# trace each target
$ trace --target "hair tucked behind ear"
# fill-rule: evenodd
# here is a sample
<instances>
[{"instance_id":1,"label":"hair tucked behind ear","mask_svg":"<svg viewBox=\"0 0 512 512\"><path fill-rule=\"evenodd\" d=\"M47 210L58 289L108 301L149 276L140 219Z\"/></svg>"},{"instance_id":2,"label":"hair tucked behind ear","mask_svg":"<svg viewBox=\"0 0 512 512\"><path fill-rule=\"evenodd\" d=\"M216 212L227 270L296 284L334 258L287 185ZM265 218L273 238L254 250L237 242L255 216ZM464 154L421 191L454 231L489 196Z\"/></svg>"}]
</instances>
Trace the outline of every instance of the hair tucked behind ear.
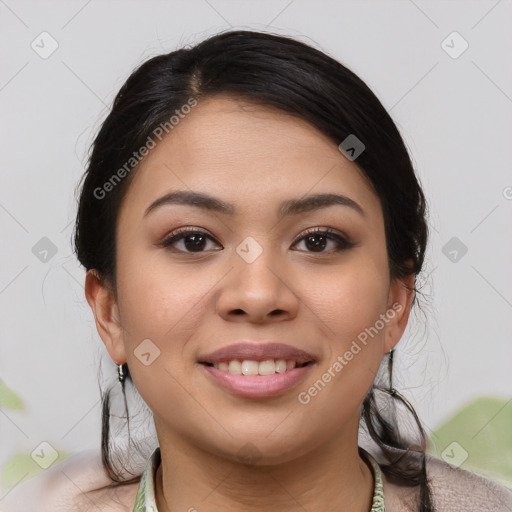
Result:
<instances>
[{"instance_id":1,"label":"hair tucked behind ear","mask_svg":"<svg viewBox=\"0 0 512 512\"><path fill-rule=\"evenodd\" d=\"M103 464L110 478L119 484L127 484L137 482L149 456L158 445L154 427L152 413L135 389L129 372L128 365L124 363L123 370L125 376L121 383L117 380L103 391L101 395L102 405L102 420L101 447ZM132 438L132 425L135 421L135 439ZM118 424L116 429L111 428L117 419ZM115 410L120 414L112 413L113 405ZM121 397L117 391L119 387L121 388ZM112 404L112 398L117 402L122 402ZM141 437L143 430L146 434Z\"/></svg>"},{"instance_id":2,"label":"hair tucked behind ear","mask_svg":"<svg viewBox=\"0 0 512 512\"><path fill-rule=\"evenodd\" d=\"M280 109L309 122L338 145L352 134L366 147L355 162L379 198L383 214L390 273L390 278L403 278L421 272L427 242L426 201L402 138L391 118L375 95L360 78L335 59L308 45L288 37L250 31L232 31L215 35L194 46L151 58L134 71L121 88L93 144L80 195L75 232L75 249L79 260L87 270L94 268L116 294L116 223L121 202L136 172L132 157L182 106L221 94ZM375 383L362 405L362 419L387 460L382 467L386 474L410 486L420 486L421 500L419 507L420 512L431 512L433 508L425 466L424 441L425 435L412 406L397 392L392 397L392 403L402 403L415 419L421 442L415 447L401 435L397 414L379 404L377 393L388 393ZM103 395L103 456L105 466L114 477L109 455L109 391ZM123 177L105 194L104 185L116 174Z\"/></svg>"},{"instance_id":3,"label":"hair tucked behind ear","mask_svg":"<svg viewBox=\"0 0 512 512\"><path fill-rule=\"evenodd\" d=\"M365 398L361 408L361 417L370 436L381 450L381 458L387 461L379 465L390 480L398 484L410 487L419 486L420 490L419 496L420 510L425 511L434 511L431 493L426 470L426 458L427 436L419 419L412 405L392 386L393 359L394 349L389 353L388 366L389 382L388 386L374 384ZM397 404L401 405L413 420L416 427L416 439L409 439L403 435L399 426L399 421L403 424L404 418L398 416L396 409ZM387 400L387 407L378 406L376 393L382 394Z\"/></svg>"},{"instance_id":4,"label":"hair tucked behind ear","mask_svg":"<svg viewBox=\"0 0 512 512\"><path fill-rule=\"evenodd\" d=\"M111 443L111 394L114 388L108 387L102 394L101 398L102 402L102 427L101 440L102 462L110 478L114 481L125 484L132 483L138 481L140 475L134 475L132 479L122 478L120 468L114 469L112 462ZM126 385L127 379L131 380L127 364L123 365L125 377L120 383L122 391L124 409L125 413L127 434L129 440L131 440L130 423L130 419L128 403L126 395ZM127 468L122 466L122 470L126 475Z\"/></svg>"}]
</instances>

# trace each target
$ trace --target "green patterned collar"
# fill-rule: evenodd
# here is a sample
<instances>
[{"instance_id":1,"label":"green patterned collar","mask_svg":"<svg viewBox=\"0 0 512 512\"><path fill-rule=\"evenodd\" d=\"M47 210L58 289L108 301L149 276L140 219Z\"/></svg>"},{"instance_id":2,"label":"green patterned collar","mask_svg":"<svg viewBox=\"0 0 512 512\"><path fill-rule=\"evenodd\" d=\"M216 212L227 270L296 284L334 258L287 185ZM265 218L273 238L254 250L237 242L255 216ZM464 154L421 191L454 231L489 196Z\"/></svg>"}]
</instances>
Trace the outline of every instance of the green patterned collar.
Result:
<instances>
[{"instance_id":1,"label":"green patterned collar","mask_svg":"<svg viewBox=\"0 0 512 512\"><path fill-rule=\"evenodd\" d=\"M385 508L383 486L381 471L379 466L373 458L367 451L363 450L364 454L369 461L373 469L374 481L375 482L374 489L374 493L371 507L370 512L385 512Z\"/></svg>"},{"instance_id":2,"label":"green patterned collar","mask_svg":"<svg viewBox=\"0 0 512 512\"><path fill-rule=\"evenodd\" d=\"M161 457L160 448L157 447L150 458L141 477L133 511L134 512L158 512L156 504L155 491L156 471L161 462Z\"/></svg>"},{"instance_id":3,"label":"green patterned collar","mask_svg":"<svg viewBox=\"0 0 512 512\"><path fill-rule=\"evenodd\" d=\"M161 458L160 447L156 448L148 462L146 467L141 477L133 511L134 512L158 512L155 496L155 479L157 469L161 462ZM371 464L373 468L374 478L375 484L372 505L370 512L385 512L383 489L381 473L379 466L373 458L368 452L364 451L364 454Z\"/></svg>"}]
</instances>

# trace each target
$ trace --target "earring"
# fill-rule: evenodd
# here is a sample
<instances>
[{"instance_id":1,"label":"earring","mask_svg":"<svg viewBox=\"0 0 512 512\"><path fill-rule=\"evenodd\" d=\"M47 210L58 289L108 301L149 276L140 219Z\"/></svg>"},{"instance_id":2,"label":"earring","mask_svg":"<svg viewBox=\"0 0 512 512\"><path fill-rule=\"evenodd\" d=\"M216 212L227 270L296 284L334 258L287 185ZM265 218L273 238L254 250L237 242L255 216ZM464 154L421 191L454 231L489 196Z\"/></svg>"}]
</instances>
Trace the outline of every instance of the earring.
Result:
<instances>
[{"instance_id":1,"label":"earring","mask_svg":"<svg viewBox=\"0 0 512 512\"><path fill-rule=\"evenodd\" d=\"M125 378L124 369L122 364L119 364L118 367L118 377L120 382L123 382Z\"/></svg>"},{"instance_id":2,"label":"earring","mask_svg":"<svg viewBox=\"0 0 512 512\"><path fill-rule=\"evenodd\" d=\"M393 362L394 348L389 351L388 369L389 377L389 392L393 397L396 396L396 391L394 387L393 386Z\"/></svg>"}]
</instances>

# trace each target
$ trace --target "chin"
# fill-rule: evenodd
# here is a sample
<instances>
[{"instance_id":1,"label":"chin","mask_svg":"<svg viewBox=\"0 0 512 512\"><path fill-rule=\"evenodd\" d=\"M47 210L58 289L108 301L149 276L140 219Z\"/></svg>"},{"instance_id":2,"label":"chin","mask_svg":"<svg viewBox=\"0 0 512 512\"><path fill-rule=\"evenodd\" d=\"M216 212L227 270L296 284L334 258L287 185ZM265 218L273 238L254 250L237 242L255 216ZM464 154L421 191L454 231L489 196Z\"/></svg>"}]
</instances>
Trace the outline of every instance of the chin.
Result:
<instances>
[{"instance_id":1,"label":"chin","mask_svg":"<svg viewBox=\"0 0 512 512\"><path fill-rule=\"evenodd\" d=\"M222 446L217 445L209 450L218 456L236 462L258 466L283 464L294 460L308 452L312 448L312 443L307 440L298 439L284 432L279 435L276 433L269 435L269 431L267 430L258 435L253 433L235 436L229 440L228 445L223 441Z\"/></svg>"}]
</instances>

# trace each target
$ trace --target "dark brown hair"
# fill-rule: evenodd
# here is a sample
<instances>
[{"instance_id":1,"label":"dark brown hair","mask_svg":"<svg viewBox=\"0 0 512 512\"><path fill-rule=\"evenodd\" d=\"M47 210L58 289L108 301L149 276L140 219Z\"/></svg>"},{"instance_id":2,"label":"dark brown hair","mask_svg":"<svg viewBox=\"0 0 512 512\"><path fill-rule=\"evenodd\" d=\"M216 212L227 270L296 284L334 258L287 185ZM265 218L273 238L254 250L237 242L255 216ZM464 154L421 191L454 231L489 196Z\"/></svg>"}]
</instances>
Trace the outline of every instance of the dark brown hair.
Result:
<instances>
[{"instance_id":1,"label":"dark brown hair","mask_svg":"<svg viewBox=\"0 0 512 512\"><path fill-rule=\"evenodd\" d=\"M118 92L111 111L103 123L93 143L80 194L75 230L75 252L84 269L96 269L101 279L116 291L116 223L121 202L136 170L136 165L126 166L133 154L146 144L149 137L192 97L197 101L220 94L237 97L284 111L306 120L338 144L352 134L366 146L355 162L379 197L383 212L390 273L392 279L417 274L422 270L427 241L426 201L401 135L390 116L375 95L361 79L339 62L323 52L292 38L251 31L229 31L209 38L196 45L151 58L132 73ZM381 466L389 478L407 486L420 486L420 511L429 512L434 509L425 464L426 435L412 407L390 384L373 384L361 407L361 417L369 434L379 447L384 461ZM400 432L395 408L380 406L376 397L379 393L387 396L391 402L401 402L410 414L417 428L417 439L413 442ZM122 482L112 466L109 454L110 389L103 393L103 415L102 448L104 465L113 479ZM99 192L117 171L123 168L127 171L116 174L124 176L101 198ZM413 305L418 290L415 285Z\"/></svg>"}]
</instances>

